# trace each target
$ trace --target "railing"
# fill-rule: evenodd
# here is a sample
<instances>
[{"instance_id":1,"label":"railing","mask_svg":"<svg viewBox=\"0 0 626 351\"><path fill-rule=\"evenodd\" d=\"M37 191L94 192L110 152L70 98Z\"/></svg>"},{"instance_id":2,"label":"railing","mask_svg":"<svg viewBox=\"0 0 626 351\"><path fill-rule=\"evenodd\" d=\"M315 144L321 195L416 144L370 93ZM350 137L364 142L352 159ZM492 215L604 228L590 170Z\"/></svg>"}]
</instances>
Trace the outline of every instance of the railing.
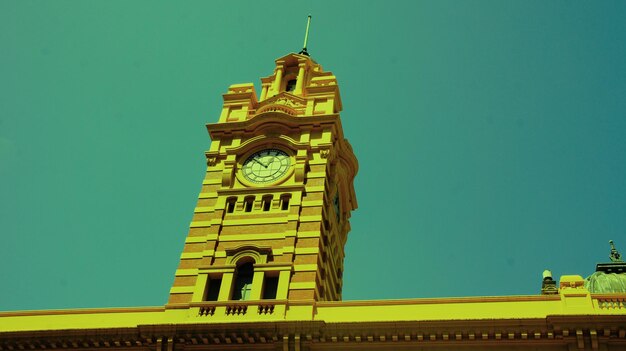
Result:
<instances>
[{"instance_id":1,"label":"railing","mask_svg":"<svg viewBox=\"0 0 626 351\"><path fill-rule=\"evenodd\" d=\"M295 116L297 115L297 111L294 109L290 107L283 105L272 104L263 107L257 110L257 114L263 113L266 112L282 112L290 115Z\"/></svg>"},{"instance_id":2,"label":"railing","mask_svg":"<svg viewBox=\"0 0 626 351\"><path fill-rule=\"evenodd\" d=\"M276 305L287 305L287 300L257 300L253 301L218 301L193 303L189 307L198 307L198 317L207 317L218 316L215 314L222 314L228 316L239 316L250 315L251 310L252 311L256 311L258 316L266 316L273 315L281 309L276 309ZM256 314L252 312L252 316Z\"/></svg>"},{"instance_id":3,"label":"railing","mask_svg":"<svg viewBox=\"0 0 626 351\"><path fill-rule=\"evenodd\" d=\"M216 307L214 306L208 306L206 307L200 307L199 316L213 316L215 312Z\"/></svg>"},{"instance_id":4,"label":"railing","mask_svg":"<svg viewBox=\"0 0 626 351\"><path fill-rule=\"evenodd\" d=\"M264 315L273 314L274 312L274 306L276 306L272 303L268 303L266 304L260 304L258 307L258 314L260 315Z\"/></svg>"},{"instance_id":5,"label":"railing","mask_svg":"<svg viewBox=\"0 0 626 351\"><path fill-rule=\"evenodd\" d=\"M248 306L246 305L239 304L235 304L233 305L227 305L226 308L226 315L245 315L247 311Z\"/></svg>"},{"instance_id":6,"label":"railing","mask_svg":"<svg viewBox=\"0 0 626 351\"><path fill-rule=\"evenodd\" d=\"M602 309L617 310L626 309L626 297L622 296L612 296L603 295L599 296L593 296L597 303L598 308Z\"/></svg>"}]
</instances>

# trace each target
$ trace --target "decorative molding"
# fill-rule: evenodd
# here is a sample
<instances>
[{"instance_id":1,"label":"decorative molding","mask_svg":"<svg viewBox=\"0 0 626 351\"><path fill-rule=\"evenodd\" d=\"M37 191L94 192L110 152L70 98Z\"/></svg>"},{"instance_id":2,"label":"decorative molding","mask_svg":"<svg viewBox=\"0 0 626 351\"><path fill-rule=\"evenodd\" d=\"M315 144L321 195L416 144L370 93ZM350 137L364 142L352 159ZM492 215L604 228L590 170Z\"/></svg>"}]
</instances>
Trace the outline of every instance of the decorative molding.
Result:
<instances>
[{"instance_id":1,"label":"decorative molding","mask_svg":"<svg viewBox=\"0 0 626 351\"><path fill-rule=\"evenodd\" d=\"M29 316L40 316L63 315L86 314L111 313L126 313L149 312L162 312L166 309L162 306L158 306L156 307L133 307L111 308L96 308L74 309L50 310L38 310L22 311L0 312L0 318L6 317ZM2 334L0 331L0 337Z\"/></svg>"},{"instance_id":2,"label":"decorative molding","mask_svg":"<svg viewBox=\"0 0 626 351\"><path fill-rule=\"evenodd\" d=\"M259 263L262 264L267 263L267 256L271 255L272 251L271 247L259 246L250 244L247 244L225 249L227 255L226 264L228 265L237 264L239 260L245 257L249 257L253 259L255 264Z\"/></svg>"},{"instance_id":3,"label":"decorative molding","mask_svg":"<svg viewBox=\"0 0 626 351\"><path fill-rule=\"evenodd\" d=\"M269 186L263 187L264 193L273 193L282 192L286 193L291 192L301 191L305 190L305 186L300 184L296 185L279 186ZM235 195L250 194L250 188L234 188L232 189L217 189L218 195L224 196L231 195Z\"/></svg>"},{"instance_id":4,"label":"decorative molding","mask_svg":"<svg viewBox=\"0 0 626 351\"><path fill-rule=\"evenodd\" d=\"M282 92L261 102L256 110L257 115L268 112L282 112L292 116L296 116L298 114L298 110L303 110L306 106L306 99L299 97L287 92Z\"/></svg>"},{"instance_id":5,"label":"decorative molding","mask_svg":"<svg viewBox=\"0 0 626 351\"><path fill-rule=\"evenodd\" d=\"M210 166L215 166L217 162L217 156L207 156L207 165Z\"/></svg>"},{"instance_id":6,"label":"decorative molding","mask_svg":"<svg viewBox=\"0 0 626 351\"><path fill-rule=\"evenodd\" d=\"M369 306L411 305L432 304L441 304L468 303L504 302L520 302L543 301L561 301L560 296L550 295L520 295L516 296L500 296L478 297L465 297L443 298L426 298L404 299L372 300L344 301L333 301L317 302L318 307L328 307Z\"/></svg>"},{"instance_id":7,"label":"decorative molding","mask_svg":"<svg viewBox=\"0 0 626 351\"><path fill-rule=\"evenodd\" d=\"M247 120L243 121L224 123L219 123L207 124L206 127L210 134L213 140L220 139L219 136L214 138L213 134L217 132L228 133L235 135L246 132L255 132L257 128L264 126L270 121L278 123L290 128L300 128L309 125L315 125L320 126L324 124L330 124L335 126L337 132L340 133L340 122L338 114L316 115L314 119L292 116L288 114L280 112L269 112L258 113L253 117ZM342 134L338 137L343 138Z\"/></svg>"},{"instance_id":8,"label":"decorative molding","mask_svg":"<svg viewBox=\"0 0 626 351\"><path fill-rule=\"evenodd\" d=\"M276 310L281 306L292 305L289 300L257 301L191 303L185 306L197 309L196 314L188 317L197 323L139 325L135 327L74 330L53 330L0 333L0 350L102 349L125 350L131 348L174 351L199 346L217 350L242 344L251 349L255 344L262 348L282 346L282 350L297 350L308 349L314 345L316 349L344 347L363 349L398 349L402 348L439 349L446 346L450 348L473 346L479 349L488 347L492 350L508 350L513 347L583 349L617 349L626 346L626 332L622 316L598 319L591 317L592 327L569 326L581 316L559 316L557 323L550 319L478 320L339 323L327 323L323 321L293 321L277 320ZM231 321L256 319L255 323L223 323L227 319ZM257 318L270 318L263 322Z\"/></svg>"}]
</instances>

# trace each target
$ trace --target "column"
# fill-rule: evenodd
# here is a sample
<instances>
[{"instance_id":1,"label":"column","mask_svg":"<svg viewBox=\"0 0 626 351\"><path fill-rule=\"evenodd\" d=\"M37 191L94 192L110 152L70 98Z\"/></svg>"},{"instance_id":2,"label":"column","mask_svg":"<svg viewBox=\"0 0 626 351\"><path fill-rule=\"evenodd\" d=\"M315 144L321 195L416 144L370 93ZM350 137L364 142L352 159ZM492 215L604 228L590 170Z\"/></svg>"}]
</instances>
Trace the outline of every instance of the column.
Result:
<instances>
[{"instance_id":1,"label":"column","mask_svg":"<svg viewBox=\"0 0 626 351\"><path fill-rule=\"evenodd\" d=\"M300 64L299 66L299 70L296 85L294 92L294 94L298 95L302 95L303 89L304 80L305 64Z\"/></svg>"},{"instance_id":2,"label":"column","mask_svg":"<svg viewBox=\"0 0 626 351\"><path fill-rule=\"evenodd\" d=\"M291 270L281 270L279 274L279 278L277 291L276 298L277 300L282 299L287 299L290 280L291 272Z\"/></svg>"},{"instance_id":3,"label":"column","mask_svg":"<svg viewBox=\"0 0 626 351\"><path fill-rule=\"evenodd\" d=\"M262 294L264 279L264 271L257 271L255 270L253 275L252 288L251 293L250 300L259 300L262 298Z\"/></svg>"},{"instance_id":4,"label":"column","mask_svg":"<svg viewBox=\"0 0 626 351\"><path fill-rule=\"evenodd\" d=\"M204 296L205 292L207 286L208 274L199 274L197 277L196 284L194 288L191 302L198 302L202 301Z\"/></svg>"},{"instance_id":5,"label":"column","mask_svg":"<svg viewBox=\"0 0 626 351\"><path fill-rule=\"evenodd\" d=\"M230 298L231 291L233 283L234 273L235 272L227 272L229 273L224 273L222 277L222 281L218 297L218 301L228 301Z\"/></svg>"},{"instance_id":6,"label":"column","mask_svg":"<svg viewBox=\"0 0 626 351\"><path fill-rule=\"evenodd\" d=\"M273 88L273 95L275 95L279 93L282 80L283 71L283 67L277 67L276 75Z\"/></svg>"}]
</instances>

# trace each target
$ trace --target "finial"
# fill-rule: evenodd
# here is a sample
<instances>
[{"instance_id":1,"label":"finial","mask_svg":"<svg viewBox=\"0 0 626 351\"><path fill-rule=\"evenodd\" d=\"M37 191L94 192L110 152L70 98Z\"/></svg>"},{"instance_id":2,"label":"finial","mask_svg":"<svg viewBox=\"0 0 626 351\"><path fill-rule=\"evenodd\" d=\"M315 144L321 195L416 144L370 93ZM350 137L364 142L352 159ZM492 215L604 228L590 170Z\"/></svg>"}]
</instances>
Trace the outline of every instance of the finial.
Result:
<instances>
[{"instance_id":1,"label":"finial","mask_svg":"<svg viewBox=\"0 0 626 351\"><path fill-rule=\"evenodd\" d=\"M311 21L311 15L308 15L307 25L306 28L304 41L303 45L303 49L298 53L304 55L309 56L309 54L307 51L307 45L309 29Z\"/></svg>"},{"instance_id":2,"label":"finial","mask_svg":"<svg viewBox=\"0 0 626 351\"><path fill-rule=\"evenodd\" d=\"M545 279L551 280L552 278L552 273L551 271L546 269L545 271L544 269L542 276L543 276L543 280L547 280Z\"/></svg>"},{"instance_id":3,"label":"finial","mask_svg":"<svg viewBox=\"0 0 626 351\"><path fill-rule=\"evenodd\" d=\"M612 240L609 240L609 243L611 247L611 249L609 257L612 262L623 262L623 260L621 258L621 254L616 249Z\"/></svg>"},{"instance_id":4,"label":"finial","mask_svg":"<svg viewBox=\"0 0 626 351\"><path fill-rule=\"evenodd\" d=\"M558 294L558 289L555 282L552 277L552 272L548 269L544 270L542 275L543 277L541 290L541 294L548 295Z\"/></svg>"}]
</instances>

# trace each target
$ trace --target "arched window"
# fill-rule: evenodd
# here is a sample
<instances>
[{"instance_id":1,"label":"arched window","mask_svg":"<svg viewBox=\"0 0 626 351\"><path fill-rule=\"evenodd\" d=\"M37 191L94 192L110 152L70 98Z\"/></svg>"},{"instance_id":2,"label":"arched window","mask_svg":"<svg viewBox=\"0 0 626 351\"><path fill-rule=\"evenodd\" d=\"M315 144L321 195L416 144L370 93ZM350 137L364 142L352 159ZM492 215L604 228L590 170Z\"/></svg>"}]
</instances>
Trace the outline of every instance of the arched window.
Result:
<instances>
[{"instance_id":1,"label":"arched window","mask_svg":"<svg viewBox=\"0 0 626 351\"><path fill-rule=\"evenodd\" d=\"M290 79L292 80L288 80L286 84L286 89L284 89L288 92L290 92L294 91L297 83L297 80L295 79Z\"/></svg>"},{"instance_id":2,"label":"arched window","mask_svg":"<svg viewBox=\"0 0 626 351\"><path fill-rule=\"evenodd\" d=\"M271 208L271 204L273 196L271 195L267 195L262 197L262 207L263 211L269 211Z\"/></svg>"},{"instance_id":3,"label":"arched window","mask_svg":"<svg viewBox=\"0 0 626 351\"><path fill-rule=\"evenodd\" d=\"M226 212L228 213L232 213L234 212L235 206L237 199L236 197L231 197L227 199L226 204Z\"/></svg>"},{"instance_id":4,"label":"arched window","mask_svg":"<svg viewBox=\"0 0 626 351\"><path fill-rule=\"evenodd\" d=\"M244 211L247 212L251 212L253 207L254 199L256 199L252 196L248 197L247 196L244 200Z\"/></svg>"},{"instance_id":5,"label":"arched window","mask_svg":"<svg viewBox=\"0 0 626 351\"><path fill-rule=\"evenodd\" d=\"M250 299L251 291L252 287L253 273L253 266L252 262L247 262L237 267L236 276L232 300L246 300Z\"/></svg>"},{"instance_id":6,"label":"arched window","mask_svg":"<svg viewBox=\"0 0 626 351\"><path fill-rule=\"evenodd\" d=\"M287 194L284 194L280 196L280 209L284 211L289 209L289 204L291 195Z\"/></svg>"}]
</instances>

